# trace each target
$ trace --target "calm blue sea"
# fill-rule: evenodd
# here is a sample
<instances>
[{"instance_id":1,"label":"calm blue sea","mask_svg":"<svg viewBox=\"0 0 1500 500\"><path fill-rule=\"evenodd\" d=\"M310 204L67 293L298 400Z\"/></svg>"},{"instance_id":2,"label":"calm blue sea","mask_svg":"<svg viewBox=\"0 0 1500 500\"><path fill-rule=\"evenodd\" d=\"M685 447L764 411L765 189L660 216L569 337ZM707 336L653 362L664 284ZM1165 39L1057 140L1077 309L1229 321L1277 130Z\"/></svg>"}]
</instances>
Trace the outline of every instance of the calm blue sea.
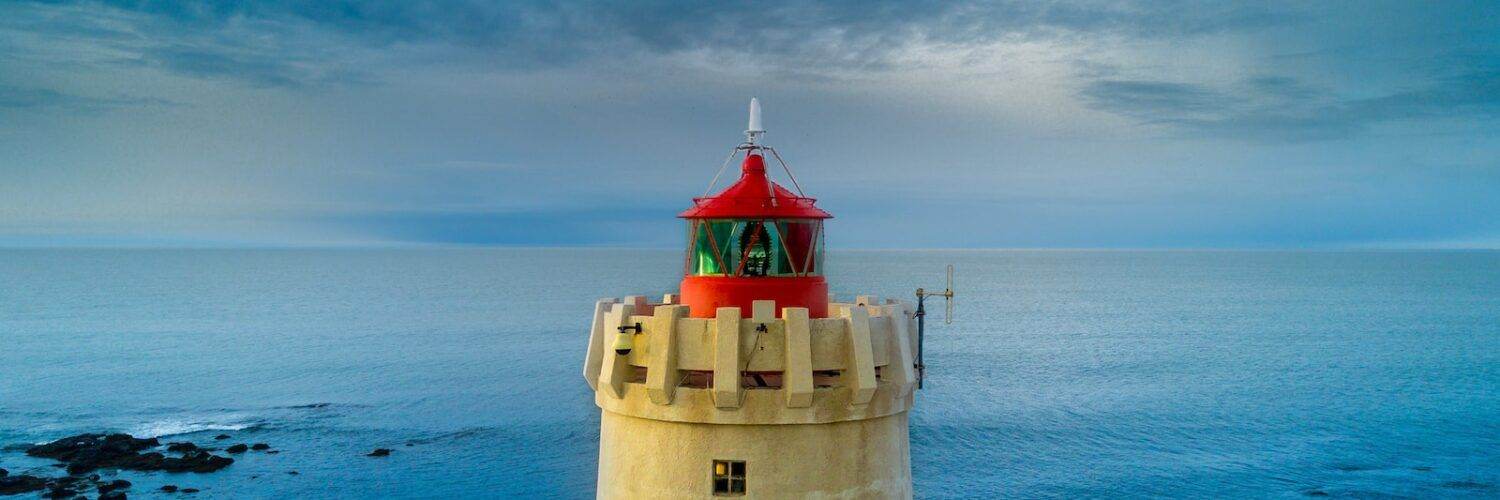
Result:
<instances>
[{"instance_id":1,"label":"calm blue sea","mask_svg":"<svg viewBox=\"0 0 1500 500\"><path fill-rule=\"evenodd\" d=\"M920 498L1134 497L1299 497L1315 493L1363 497L1500 497L1500 252L1203 252L927 251L832 253L828 260L835 292L908 296L916 286L941 286L944 263L957 266L959 300L955 322L929 330L929 381L912 416L913 477ZM289 497L589 497L593 494L598 417L580 372L592 302L599 297L671 291L681 267L680 252L601 249L427 249L416 250L0 250L0 445L41 442L73 433L105 429L208 444L220 432L238 442L268 442L282 453L243 455L232 467L215 474L124 473L139 498L164 483L203 489L198 498ZM57 471L10 448L0 451L0 468L57 475ZM384 460L362 456L378 446L397 450Z\"/></svg>"}]
</instances>

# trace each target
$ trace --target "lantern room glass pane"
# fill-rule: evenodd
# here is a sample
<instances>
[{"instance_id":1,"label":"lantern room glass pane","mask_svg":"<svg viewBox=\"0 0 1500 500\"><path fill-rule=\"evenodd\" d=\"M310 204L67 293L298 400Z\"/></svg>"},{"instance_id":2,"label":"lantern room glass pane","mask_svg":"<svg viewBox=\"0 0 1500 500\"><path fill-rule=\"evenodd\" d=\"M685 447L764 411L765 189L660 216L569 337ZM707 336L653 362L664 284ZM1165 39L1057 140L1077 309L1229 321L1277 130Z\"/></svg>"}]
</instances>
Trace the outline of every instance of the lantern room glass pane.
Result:
<instances>
[{"instance_id":1,"label":"lantern room glass pane","mask_svg":"<svg viewBox=\"0 0 1500 500\"><path fill-rule=\"evenodd\" d=\"M689 273L696 275L722 275L733 271L732 256L728 250L735 225L735 221L702 221L694 220L689 223L698 225L693 232L693 240L689 249Z\"/></svg>"},{"instance_id":2,"label":"lantern room glass pane","mask_svg":"<svg viewBox=\"0 0 1500 500\"><path fill-rule=\"evenodd\" d=\"M784 252L787 258L787 264L784 269L785 274L808 275L815 275L820 273L815 258L810 258L811 253L817 251L818 247L816 239L820 222L816 220L787 220L779 222L780 229L785 245Z\"/></svg>"},{"instance_id":3,"label":"lantern room glass pane","mask_svg":"<svg viewBox=\"0 0 1500 500\"><path fill-rule=\"evenodd\" d=\"M770 275L773 269L773 260L779 252L779 243L772 238L773 230L767 228L763 221L747 221L739 234L737 251L740 255L741 262L736 269L738 276L755 277L762 277Z\"/></svg>"},{"instance_id":4,"label":"lantern room glass pane","mask_svg":"<svg viewBox=\"0 0 1500 500\"><path fill-rule=\"evenodd\" d=\"M712 224L715 228L715 240L718 245L720 260L724 267L723 273L731 275L735 274L739 268L740 258L742 252L740 244L741 238L747 223L743 221L728 220L730 221L716 221Z\"/></svg>"},{"instance_id":5,"label":"lantern room glass pane","mask_svg":"<svg viewBox=\"0 0 1500 500\"><path fill-rule=\"evenodd\" d=\"M820 244L821 220L696 220L690 222L688 260L687 270L690 275L761 277L786 277L815 275L820 274L822 249Z\"/></svg>"}]
</instances>

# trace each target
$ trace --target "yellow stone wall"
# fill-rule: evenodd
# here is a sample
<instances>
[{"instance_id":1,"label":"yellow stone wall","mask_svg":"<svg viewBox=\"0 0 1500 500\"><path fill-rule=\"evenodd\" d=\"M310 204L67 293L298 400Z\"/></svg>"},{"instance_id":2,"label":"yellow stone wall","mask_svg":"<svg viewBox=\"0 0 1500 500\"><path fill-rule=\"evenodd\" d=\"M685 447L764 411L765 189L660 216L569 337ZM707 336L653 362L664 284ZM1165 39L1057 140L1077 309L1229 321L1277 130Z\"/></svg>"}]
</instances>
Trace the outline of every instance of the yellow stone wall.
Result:
<instances>
[{"instance_id":1,"label":"yellow stone wall","mask_svg":"<svg viewBox=\"0 0 1500 500\"><path fill-rule=\"evenodd\" d=\"M602 410L598 492L599 498L704 498L712 495L712 460L744 460L747 467L747 498L911 498L907 413L914 401L915 322L910 304L861 296L854 304L831 303L829 318L809 318L805 308L785 308L778 319L772 301L757 301L746 318L738 308L720 308L715 318L687 318L686 307L673 304L670 294L659 304L650 304L641 296L600 300L595 309L584 373ZM780 385L746 388L741 375L747 371L776 375ZM622 340L631 348L627 354L615 352ZM703 385L684 383L694 372Z\"/></svg>"},{"instance_id":2,"label":"yellow stone wall","mask_svg":"<svg viewBox=\"0 0 1500 500\"><path fill-rule=\"evenodd\" d=\"M908 498L912 497L907 412L878 418L811 425L726 425L668 422L632 417L604 411L601 420L598 499L693 499L712 498L712 460L742 460L746 462L746 495L747 499L808 498Z\"/></svg>"}]
</instances>

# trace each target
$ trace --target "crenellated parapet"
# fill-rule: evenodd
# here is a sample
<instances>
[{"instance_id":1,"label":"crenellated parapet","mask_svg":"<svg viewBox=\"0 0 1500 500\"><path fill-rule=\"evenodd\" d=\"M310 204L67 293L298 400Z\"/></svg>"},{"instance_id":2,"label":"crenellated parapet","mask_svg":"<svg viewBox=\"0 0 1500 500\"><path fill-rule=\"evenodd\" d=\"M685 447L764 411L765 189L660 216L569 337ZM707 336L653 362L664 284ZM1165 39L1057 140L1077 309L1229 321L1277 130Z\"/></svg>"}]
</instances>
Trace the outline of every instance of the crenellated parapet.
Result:
<instances>
[{"instance_id":1,"label":"crenellated parapet","mask_svg":"<svg viewBox=\"0 0 1500 500\"><path fill-rule=\"evenodd\" d=\"M737 307L718 308L712 318L689 318L687 306L677 304L670 294L660 303L649 303L642 295L596 302L583 377L596 391L595 401L602 409L619 414L664 421L723 424L810 424L869 419L905 412L911 408L917 380L913 367L916 336L912 304L863 296L852 303L830 302L828 318L811 318L806 307L785 307L778 312L774 301L756 300L747 316ZM628 353L616 352L613 341L622 329L630 338Z\"/></svg>"}]
</instances>

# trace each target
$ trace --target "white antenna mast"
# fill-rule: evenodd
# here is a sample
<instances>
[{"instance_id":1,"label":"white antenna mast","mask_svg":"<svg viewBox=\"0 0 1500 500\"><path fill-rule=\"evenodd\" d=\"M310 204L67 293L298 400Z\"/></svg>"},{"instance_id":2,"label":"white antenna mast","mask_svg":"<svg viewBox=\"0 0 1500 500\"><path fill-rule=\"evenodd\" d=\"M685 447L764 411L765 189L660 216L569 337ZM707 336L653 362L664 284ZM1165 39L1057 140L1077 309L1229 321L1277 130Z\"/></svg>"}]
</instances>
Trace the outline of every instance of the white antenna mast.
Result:
<instances>
[{"instance_id":1,"label":"white antenna mast","mask_svg":"<svg viewBox=\"0 0 1500 500\"><path fill-rule=\"evenodd\" d=\"M705 190L704 197L708 196L732 160L742 151L750 152L759 149L765 149L770 150L770 148L756 144L757 140L766 132L762 126L760 105L757 98L752 97L749 107L749 119L746 132L746 142L735 147L726 159ZM786 163L782 162L784 167ZM800 194L800 186L798 188Z\"/></svg>"},{"instance_id":2,"label":"white antenna mast","mask_svg":"<svg viewBox=\"0 0 1500 500\"><path fill-rule=\"evenodd\" d=\"M758 138L766 132L762 126L760 106L757 98L752 97L749 107L749 120L747 129L745 133L747 137L747 143L751 145L755 144Z\"/></svg>"}]
</instances>

